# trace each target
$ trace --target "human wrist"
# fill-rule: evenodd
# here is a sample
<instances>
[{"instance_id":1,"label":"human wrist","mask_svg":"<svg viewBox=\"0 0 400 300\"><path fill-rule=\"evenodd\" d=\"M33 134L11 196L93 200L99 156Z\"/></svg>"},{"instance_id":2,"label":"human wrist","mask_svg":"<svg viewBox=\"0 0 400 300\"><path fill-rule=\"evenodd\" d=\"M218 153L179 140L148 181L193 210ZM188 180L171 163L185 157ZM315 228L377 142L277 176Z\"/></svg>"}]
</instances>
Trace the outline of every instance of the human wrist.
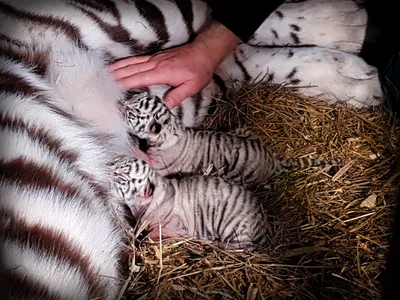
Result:
<instances>
[{"instance_id":1,"label":"human wrist","mask_svg":"<svg viewBox=\"0 0 400 300\"><path fill-rule=\"evenodd\" d=\"M212 19L208 24L205 25L193 42L192 46L197 49L200 53L204 55L208 63L212 64L214 69L231 53L234 51L237 46L241 41L237 36L222 24Z\"/></svg>"}]
</instances>

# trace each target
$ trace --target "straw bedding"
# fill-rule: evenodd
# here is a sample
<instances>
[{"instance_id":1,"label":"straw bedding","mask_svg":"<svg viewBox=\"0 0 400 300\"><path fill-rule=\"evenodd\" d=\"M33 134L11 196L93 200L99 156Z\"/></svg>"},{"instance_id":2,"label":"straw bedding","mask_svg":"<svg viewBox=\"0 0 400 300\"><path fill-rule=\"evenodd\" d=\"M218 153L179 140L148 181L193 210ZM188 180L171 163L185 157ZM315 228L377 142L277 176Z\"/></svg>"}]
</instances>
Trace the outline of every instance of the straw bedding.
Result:
<instances>
[{"instance_id":1,"label":"straw bedding","mask_svg":"<svg viewBox=\"0 0 400 300\"><path fill-rule=\"evenodd\" d=\"M131 276L125 284L121 293L125 299L319 299L378 299L381 291L380 282L390 241L392 220L395 210L395 199L400 171L397 166L399 124L385 108L357 110L341 105L329 105L324 102L298 95L281 85L256 84L230 91L226 98L217 100L216 111L204 124L205 129L226 130L245 126L261 137L278 156L292 158L307 156L328 160L335 159L341 162L339 168L330 172L323 170L305 170L279 175L255 191L265 204L272 225L271 241L264 249L253 253L226 251L215 248L206 242L187 239L171 239L160 242L143 241L132 246Z\"/></svg>"}]
</instances>

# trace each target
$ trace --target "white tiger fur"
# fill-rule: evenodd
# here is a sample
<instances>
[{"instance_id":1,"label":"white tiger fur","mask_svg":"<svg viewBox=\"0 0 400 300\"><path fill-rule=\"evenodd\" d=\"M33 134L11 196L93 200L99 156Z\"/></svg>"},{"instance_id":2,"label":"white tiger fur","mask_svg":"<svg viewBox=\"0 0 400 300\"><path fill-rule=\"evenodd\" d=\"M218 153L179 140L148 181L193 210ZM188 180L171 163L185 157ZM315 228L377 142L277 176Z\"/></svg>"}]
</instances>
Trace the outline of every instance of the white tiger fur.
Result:
<instances>
[{"instance_id":1,"label":"white tiger fur","mask_svg":"<svg viewBox=\"0 0 400 300\"><path fill-rule=\"evenodd\" d=\"M1 138L3 142L0 161L1 168L0 195L2 268L6 276L2 289L3 297L10 298L46 299L58 297L62 299L75 299L83 297L99 297L112 300L117 291L119 272L118 261L123 249L122 236L112 212L107 190L109 183L109 174L103 163L113 157L105 145L108 139L106 135L100 135L71 116L65 114L58 110L56 95L45 81L21 64L13 64L1 57L0 62L9 78L23 78L24 82L6 83L2 86L1 119ZM17 84L18 93L12 91L12 84Z\"/></svg>"},{"instance_id":2,"label":"white tiger fur","mask_svg":"<svg viewBox=\"0 0 400 300\"><path fill-rule=\"evenodd\" d=\"M0 5L0 74L2 150L0 156L2 165L0 180L1 197L0 211L2 215L1 234L2 268L6 269L0 278L9 288L0 291L13 298L45 298L80 299L99 296L105 299L115 299L120 278L117 265L122 249L123 234L119 230L109 204L119 201L109 196L106 188L110 181L106 168L111 156L128 154L128 136L118 112L117 103L125 94L106 71L105 66L112 60L164 49L184 43L200 29L210 14L205 2L200 1L175 2L166 0L153 1L84 0L1 0ZM328 75L317 77L303 69L296 76L299 86L310 83L335 100L344 94L356 97L355 102L367 105L382 103L382 94L377 88L378 78L373 69L353 54L343 54L348 60L331 60L336 48L338 40L346 42L340 44L339 50L358 52L354 47L346 48L346 44L362 44L363 35L353 35L354 30L364 31L365 10L348 11L351 1L337 2L310 0L298 36L300 44L316 44L326 48L292 48L294 54L289 61L287 55L288 48L280 48L272 61L255 60L257 54L246 60L240 54L243 47L252 50L243 53L260 50L262 54L272 50L243 45L220 66L219 73L224 78L243 77L243 66L251 76L260 68L275 72L275 78L285 78L297 64L302 64L309 70L325 70ZM214 96L220 97L221 91L215 81L199 94L175 109L187 127L199 124ZM304 9L304 2L279 7L286 24L297 23L295 11ZM321 32L313 30L323 12L315 13L319 8L329 10L332 18L322 20L331 24L340 23L342 27L320 24ZM283 42L287 28L280 22L275 29ZM149 92L162 95L168 87L156 86L149 88ZM263 35L258 31L251 43L259 44ZM340 83L333 89L326 88L330 81ZM37 235L36 242L29 238L34 230ZM364 94L352 92L361 88L366 89ZM347 77L360 79L356 82L342 79ZM367 71L372 77L366 76L361 70ZM301 60L295 53L303 53ZM353 20L360 20L356 27ZM350 60L351 66L345 67Z\"/></svg>"},{"instance_id":3,"label":"white tiger fur","mask_svg":"<svg viewBox=\"0 0 400 300\"><path fill-rule=\"evenodd\" d=\"M272 14L265 21L256 31L247 44L258 46L291 45L315 45L350 53L359 53L362 47L366 32L364 27L367 22L368 18L365 10L361 9L352 1L335 0L334 2L327 0L321 0L317 1L300 1L296 3L284 3ZM350 30L337 30L346 26Z\"/></svg>"},{"instance_id":4,"label":"white tiger fur","mask_svg":"<svg viewBox=\"0 0 400 300\"><path fill-rule=\"evenodd\" d=\"M252 249L256 246L264 244L267 240L267 219L260 201L249 191L239 185L232 184L220 177L191 176L185 177L179 180L166 178L159 175L145 162L136 158L119 158L113 162L111 169L113 173L116 192L121 195L131 209L134 216L140 226L147 222L150 235L154 240L160 236L159 228L161 224L161 234L163 238L181 236L213 241L217 246L232 249Z\"/></svg>"},{"instance_id":5,"label":"white tiger fur","mask_svg":"<svg viewBox=\"0 0 400 300\"><path fill-rule=\"evenodd\" d=\"M309 158L287 159L279 159L273 155L262 141L248 132L225 132L185 128L181 122L171 112L161 99L157 96L148 95L144 93L134 96L121 102L121 113L133 138L133 154L145 161L161 176L167 176L180 174L181 176L198 174L206 170L209 166L213 166L219 174L229 181L246 186L255 186L261 184L265 184L268 179L284 171L317 166L328 166L328 163Z\"/></svg>"}]
</instances>

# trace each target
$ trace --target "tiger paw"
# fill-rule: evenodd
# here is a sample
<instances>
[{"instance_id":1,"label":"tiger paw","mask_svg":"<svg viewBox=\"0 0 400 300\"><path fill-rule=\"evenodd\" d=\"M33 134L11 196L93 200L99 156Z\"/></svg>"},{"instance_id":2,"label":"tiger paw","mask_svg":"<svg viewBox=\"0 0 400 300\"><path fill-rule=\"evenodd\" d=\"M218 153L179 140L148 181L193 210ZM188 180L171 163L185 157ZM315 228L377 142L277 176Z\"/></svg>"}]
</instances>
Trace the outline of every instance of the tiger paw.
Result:
<instances>
[{"instance_id":1,"label":"tiger paw","mask_svg":"<svg viewBox=\"0 0 400 300\"><path fill-rule=\"evenodd\" d=\"M258 136L247 127L245 126L230 130L229 133L230 133L237 136L250 139L258 139Z\"/></svg>"},{"instance_id":2,"label":"tiger paw","mask_svg":"<svg viewBox=\"0 0 400 300\"><path fill-rule=\"evenodd\" d=\"M283 48L260 48L242 44L235 51L236 59L241 68L237 67L228 59L222 63L219 69L220 75L228 81L234 79L241 81L259 79L268 82L287 85L305 96L314 97L331 103L344 102L354 107L366 107L379 105L384 102L384 98L377 69L369 65L361 58L356 55L339 51L319 47ZM260 64L261 60L267 63L264 65Z\"/></svg>"},{"instance_id":3,"label":"tiger paw","mask_svg":"<svg viewBox=\"0 0 400 300\"><path fill-rule=\"evenodd\" d=\"M274 45L281 46L314 45L352 53L359 53L364 42L368 16L365 9L360 9L353 1L349 0L329 1L331 0L310 0L294 3L285 3L278 7L264 22L255 33L249 44L254 45Z\"/></svg>"},{"instance_id":4,"label":"tiger paw","mask_svg":"<svg viewBox=\"0 0 400 300\"><path fill-rule=\"evenodd\" d=\"M153 195L154 187L152 184L146 184L146 185L143 190L143 193L139 194L138 197L143 199L147 199L151 197Z\"/></svg>"}]
</instances>

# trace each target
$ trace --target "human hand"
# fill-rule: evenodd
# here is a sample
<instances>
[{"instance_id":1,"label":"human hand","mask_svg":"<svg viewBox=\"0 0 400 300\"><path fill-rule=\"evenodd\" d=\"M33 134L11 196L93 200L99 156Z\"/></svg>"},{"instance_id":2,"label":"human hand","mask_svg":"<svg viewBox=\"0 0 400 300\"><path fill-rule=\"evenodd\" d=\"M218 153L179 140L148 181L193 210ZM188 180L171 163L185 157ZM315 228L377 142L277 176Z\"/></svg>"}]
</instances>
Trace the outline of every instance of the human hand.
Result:
<instances>
[{"instance_id":1,"label":"human hand","mask_svg":"<svg viewBox=\"0 0 400 300\"><path fill-rule=\"evenodd\" d=\"M198 92L203 88L211 81L213 74L218 66L227 55L232 52L240 41L235 35L220 23L213 21L203 29L192 43L161 52L153 56L145 56L131 57L117 62L109 66L109 70L116 81L126 88L139 88L157 84L166 84L175 88L166 93L165 98L166 105L170 108L172 108L179 104L188 97L193 95Z\"/></svg>"},{"instance_id":2,"label":"human hand","mask_svg":"<svg viewBox=\"0 0 400 300\"><path fill-rule=\"evenodd\" d=\"M209 83L218 64L208 55L208 51L190 43L189 44L159 53L153 56L145 56L131 57L117 62L109 67L110 72L111 71L115 80L125 88L139 88L157 84L165 84L176 87L166 93L165 102L168 107L172 108L179 104L185 99L197 93Z\"/></svg>"}]
</instances>

